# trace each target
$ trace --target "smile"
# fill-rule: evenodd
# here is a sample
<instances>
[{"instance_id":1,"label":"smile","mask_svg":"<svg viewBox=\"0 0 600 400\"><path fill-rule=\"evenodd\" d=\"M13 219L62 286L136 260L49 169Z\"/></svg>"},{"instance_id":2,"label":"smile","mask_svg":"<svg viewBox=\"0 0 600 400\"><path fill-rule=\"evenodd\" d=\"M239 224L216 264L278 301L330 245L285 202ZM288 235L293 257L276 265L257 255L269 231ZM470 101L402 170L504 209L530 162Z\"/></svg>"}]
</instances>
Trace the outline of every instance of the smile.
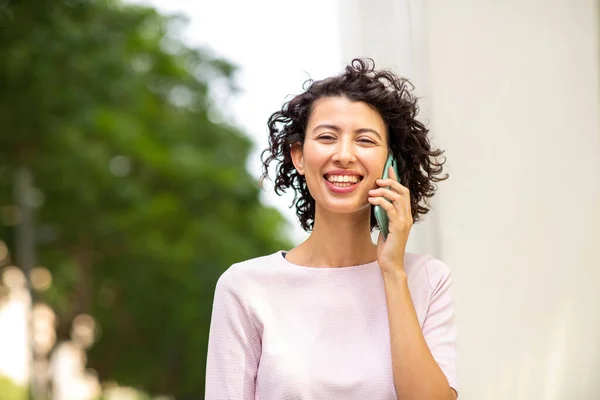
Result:
<instances>
[{"instance_id":1,"label":"smile","mask_svg":"<svg viewBox=\"0 0 600 400\"><path fill-rule=\"evenodd\" d=\"M364 178L359 175L332 175L324 175L325 182L329 189L334 192L343 194L351 192L356 188L358 183Z\"/></svg>"}]
</instances>

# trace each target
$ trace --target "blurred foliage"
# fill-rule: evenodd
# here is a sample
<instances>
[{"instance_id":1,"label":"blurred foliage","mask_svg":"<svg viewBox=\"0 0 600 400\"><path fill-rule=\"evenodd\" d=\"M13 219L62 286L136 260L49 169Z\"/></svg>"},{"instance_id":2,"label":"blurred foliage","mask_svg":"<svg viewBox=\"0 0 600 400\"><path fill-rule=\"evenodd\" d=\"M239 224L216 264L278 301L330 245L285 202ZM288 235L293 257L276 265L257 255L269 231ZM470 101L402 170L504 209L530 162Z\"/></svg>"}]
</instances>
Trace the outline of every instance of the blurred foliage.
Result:
<instances>
[{"instance_id":1,"label":"blurred foliage","mask_svg":"<svg viewBox=\"0 0 600 400\"><path fill-rule=\"evenodd\" d=\"M0 393L1 395L0 399L5 400L28 400L29 396L27 388L19 386L10 379L6 377L0 375Z\"/></svg>"},{"instance_id":2,"label":"blurred foliage","mask_svg":"<svg viewBox=\"0 0 600 400\"><path fill-rule=\"evenodd\" d=\"M97 371L102 380L113 380L154 393L169 393L181 398L201 398L203 394L206 348L214 285L219 275L234 262L289 247L283 216L259 202L259 187L244 167L252 144L236 127L216 122L223 119L214 103L210 83L219 81L220 96L233 94L233 66L203 50L187 48L178 38L175 29L185 22L179 17L165 17L150 8L122 4L116 1L57 0L36 2L15 1L3 12L0 39L0 206L0 235L14 251L14 232L6 213L13 201L13 175L22 166L32 171L36 189L28 196L36 207L37 261L52 271L54 284L42 297L57 311L59 339L69 338L72 319L80 313L90 313L100 325L102 335L89 352L89 366Z\"/></svg>"}]
</instances>

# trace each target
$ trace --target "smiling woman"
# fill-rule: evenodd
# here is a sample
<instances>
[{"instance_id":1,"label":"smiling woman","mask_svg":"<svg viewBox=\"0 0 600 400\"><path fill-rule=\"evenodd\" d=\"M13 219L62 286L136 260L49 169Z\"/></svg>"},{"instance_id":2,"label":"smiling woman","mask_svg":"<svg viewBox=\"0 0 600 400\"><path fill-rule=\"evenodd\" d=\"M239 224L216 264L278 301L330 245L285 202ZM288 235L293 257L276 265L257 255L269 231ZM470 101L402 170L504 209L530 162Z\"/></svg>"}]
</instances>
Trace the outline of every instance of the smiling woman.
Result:
<instances>
[{"instance_id":1,"label":"smiling woman","mask_svg":"<svg viewBox=\"0 0 600 400\"><path fill-rule=\"evenodd\" d=\"M341 75L311 83L305 92L295 97L269 119L269 148L264 151L264 179L271 162L277 160L276 193L291 189L295 192L296 213L303 228L311 233L306 241L289 251L282 251L233 265L219 279L215 292L209 340L206 382L206 399L345 399L349 400L454 399L457 395L456 364L456 336L450 272L446 265L430 256L407 253L405 249L412 224L428 211L427 201L435 192L435 182L443 180L441 151L431 148L426 127L416 120L417 108L410 83L387 71L376 71L368 61L357 59ZM389 219L388 236L373 244L370 235L376 223L373 213L374 206L382 207ZM390 156L398 161L398 177L392 167L382 179L384 167Z\"/></svg>"},{"instance_id":2,"label":"smiling woman","mask_svg":"<svg viewBox=\"0 0 600 400\"><path fill-rule=\"evenodd\" d=\"M297 142L290 147L290 156L296 172L304 178L309 194L315 202L315 213L331 211L335 213L359 213L371 207L367 201L369 189L375 187L374 180L380 178L388 152L388 143L385 123L379 113L366 103L354 101L342 96L320 98L315 101L309 118L303 143ZM356 181L355 185L344 185L350 181L350 176L354 176ZM343 196L356 191L361 191L357 195ZM332 184L331 179L343 184Z\"/></svg>"},{"instance_id":3,"label":"smiling woman","mask_svg":"<svg viewBox=\"0 0 600 400\"><path fill-rule=\"evenodd\" d=\"M362 115L353 112L364 110L364 125L355 127L354 134L361 134L356 138L367 146L371 140L376 147L386 147L385 154L389 150L401 164L400 182L407 186L411 194L412 218L416 222L430 210L426 201L435 194L435 183L447 178L442 173L442 163L438 159L444 152L432 148L429 141L428 130L416 117L418 113L417 99L410 93L414 86L407 80L396 76L388 71L376 71L366 60L356 59L346 70L344 74L312 83L304 93L295 97L269 119L269 146L263 153L263 179L268 177L268 168L272 161L277 161L277 172L275 182L275 192L280 194L291 188L296 194L295 204L297 215L303 228L308 231L312 229L315 217L315 205L305 177L299 173L292 161L291 152L294 145L303 144L317 133L325 133L312 131L306 126L310 122L314 123L313 131L319 124L331 133L339 134L343 126L336 126L330 121L318 121L310 118L318 109L319 103L331 101L322 112L332 112L335 116L347 103L351 103L346 112L355 115ZM335 135L327 135L320 140L335 140ZM371 217L371 228L375 227L375 219ZM337 120L347 121L346 117Z\"/></svg>"}]
</instances>

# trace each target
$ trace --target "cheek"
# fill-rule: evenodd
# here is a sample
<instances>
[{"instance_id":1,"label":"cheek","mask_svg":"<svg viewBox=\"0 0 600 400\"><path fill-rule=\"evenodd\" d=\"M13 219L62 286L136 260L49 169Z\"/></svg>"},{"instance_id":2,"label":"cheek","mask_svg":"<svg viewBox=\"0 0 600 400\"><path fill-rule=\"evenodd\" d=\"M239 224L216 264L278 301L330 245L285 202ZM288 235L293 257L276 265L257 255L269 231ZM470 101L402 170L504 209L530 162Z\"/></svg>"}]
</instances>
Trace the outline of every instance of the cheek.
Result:
<instances>
[{"instance_id":1,"label":"cheek","mask_svg":"<svg viewBox=\"0 0 600 400\"><path fill-rule=\"evenodd\" d=\"M322 168L328 159L328 155L322 149L314 148L307 148L304 153L304 167L308 173L308 171L317 171Z\"/></svg>"},{"instance_id":2,"label":"cheek","mask_svg":"<svg viewBox=\"0 0 600 400\"><path fill-rule=\"evenodd\" d=\"M379 151L370 151L363 153L359 159L368 174L369 179L378 179L382 174L387 158L387 154L383 152L378 150Z\"/></svg>"},{"instance_id":3,"label":"cheek","mask_svg":"<svg viewBox=\"0 0 600 400\"><path fill-rule=\"evenodd\" d=\"M383 171L385 166L385 162L381 163L378 163L372 166L371 170L373 175L379 178L381 177L384 171Z\"/></svg>"}]
</instances>

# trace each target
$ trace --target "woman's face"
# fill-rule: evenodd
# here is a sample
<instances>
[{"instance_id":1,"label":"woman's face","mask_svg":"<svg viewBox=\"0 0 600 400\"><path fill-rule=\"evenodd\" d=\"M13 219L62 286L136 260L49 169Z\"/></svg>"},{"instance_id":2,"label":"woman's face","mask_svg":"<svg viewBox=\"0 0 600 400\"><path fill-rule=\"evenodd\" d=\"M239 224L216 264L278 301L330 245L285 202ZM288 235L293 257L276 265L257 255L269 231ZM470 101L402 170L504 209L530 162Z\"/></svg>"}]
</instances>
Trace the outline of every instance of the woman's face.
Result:
<instances>
[{"instance_id":1,"label":"woman's face","mask_svg":"<svg viewBox=\"0 0 600 400\"><path fill-rule=\"evenodd\" d=\"M364 102L356 102L340 96L322 98L315 102L306 130L304 145L293 146L291 153L293 162L298 172L305 176L308 188L318 207L322 207L332 212L341 213L352 213L369 208L368 191L376 187L375 180L381 177L388 153L387 133L385 124L380 114Z\"/></svg>"}]
</instances>

